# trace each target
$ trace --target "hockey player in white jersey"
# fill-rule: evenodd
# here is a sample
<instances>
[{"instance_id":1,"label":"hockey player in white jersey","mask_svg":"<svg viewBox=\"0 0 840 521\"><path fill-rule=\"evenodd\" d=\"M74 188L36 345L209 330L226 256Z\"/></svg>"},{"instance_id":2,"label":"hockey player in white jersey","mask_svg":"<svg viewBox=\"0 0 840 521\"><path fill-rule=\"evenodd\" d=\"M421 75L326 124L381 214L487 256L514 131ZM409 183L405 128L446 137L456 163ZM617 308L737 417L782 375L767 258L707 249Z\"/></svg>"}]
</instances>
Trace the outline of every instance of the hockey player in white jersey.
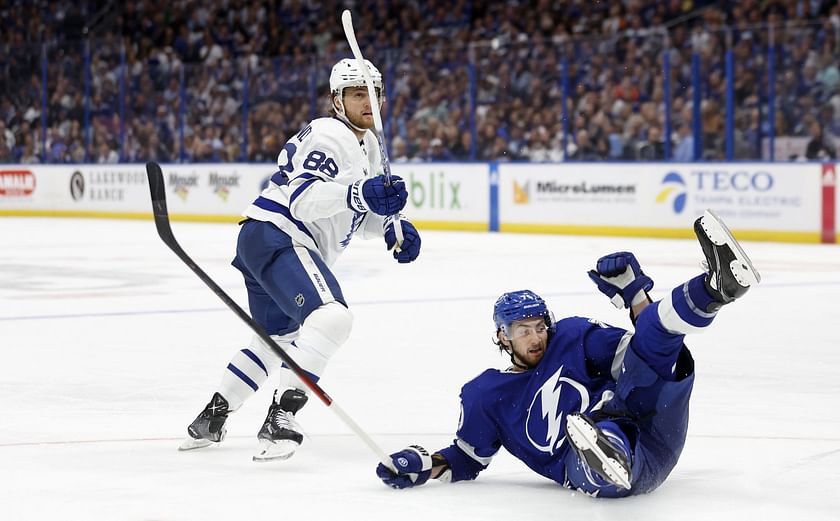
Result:
<instances>
[{"instance_id":1,"label":"hockey player in white jersey","mask_svg":"<svg viewBox=\"0 0 840 521\"><path fill-rule=\"evenodd\" d=\"M334 65L330 77L331 116L313 120L287 141L278 158L278 170L260 195L245 211L233 265L244 274L251 315L316 383L330 359L349 336L353 319L331 267L354 236L383 239L397 261L405 264L418 258L421 242L417 230L407 219L397 217L407 202L407 191L401 178L392 175L390 183L380 174L383 170L376 137L370 130L374 125L371 103L357 61L345 58ZM261 447L255 461L289 458L304 439L295 416L307 400L307 388L255 334L249 346L237 352L228 365L215 395L188 428L189 437L181 446L182 451L204 447L223 441L227 416L241 406L272 375L278 383L274 398L258 437ZM382 100L382 76L372 63L364 61ZM394 226L401 226L403 240L398 246Z\"/></svg>"}]
</instances>

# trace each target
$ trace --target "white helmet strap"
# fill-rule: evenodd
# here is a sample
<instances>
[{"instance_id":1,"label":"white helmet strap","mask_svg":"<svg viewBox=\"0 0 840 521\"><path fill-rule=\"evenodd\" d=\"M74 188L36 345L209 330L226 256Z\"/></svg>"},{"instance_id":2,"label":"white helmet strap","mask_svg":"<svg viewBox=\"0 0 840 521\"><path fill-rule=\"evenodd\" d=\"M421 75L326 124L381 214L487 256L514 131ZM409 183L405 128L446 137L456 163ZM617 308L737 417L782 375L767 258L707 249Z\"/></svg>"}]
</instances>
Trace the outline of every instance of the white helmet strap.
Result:
<instances>
[{"instance_id":1,"label":"white helmet strap","mask_svg":"<svg viewBox=\"0 0 840 521\"><path fill-rule=\"evenodd\" d=\"M345 123L353 129L360 132L364 132L366 129L359 127L351 122L347 116L345 110L344 103L343 105L344 88L341 88L337 94L333 94L333 106L336 112L336 117ZM338 97L338 102L335 101L335 97Z\"/></svg>"}]
</instances>

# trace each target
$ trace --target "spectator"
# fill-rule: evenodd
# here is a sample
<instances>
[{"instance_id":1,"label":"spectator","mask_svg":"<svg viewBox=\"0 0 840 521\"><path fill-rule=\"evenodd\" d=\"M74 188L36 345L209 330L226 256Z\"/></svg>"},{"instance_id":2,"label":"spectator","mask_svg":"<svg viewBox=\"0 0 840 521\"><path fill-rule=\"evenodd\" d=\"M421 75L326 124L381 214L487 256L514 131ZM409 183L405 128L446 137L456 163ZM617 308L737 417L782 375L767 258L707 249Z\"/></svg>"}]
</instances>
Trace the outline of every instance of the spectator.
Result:
<instances>
[{"instance_id":1,"label":"spectator","mask_svg":"<svg viewBox=\"0 0 840 521\"><path fill-rule=\"evenodd\" d=\"M19 160L20 163L25 164L33 164L41 162L39 157L35 150L34 146L31 141L27 141L24 145L23 152Z\"/></svg>"},{"instance_id":2,"label":"spectator","mask_svg":"<svg viewBox=\"0 0 840 521\"><path fill-rule=\"evenodd\" d=\"M434 161L449 161L453 159L452 155L448 149L444 148L442 140L438 138L435 138L430 141L430 150L427 156L429 160Z\"/></svg>"},{"instance_id":3,"label":"spectator","mask_svg":"<svg viewBox=\"0 0 840 521\"><path fill-rule=\"evenodd\" d=\"M460 161L465 161L472 160L472 132L467 129L460 132L458 141L453 145L453 159Z\"/></svg>"},{"instance_id":4,"label":"spectator","mask_svg":"<svg viewBox=\"0 0 840 521\"><path fill-rule=\"evenodd\" d=\"M544 127L539 127L532 130L528 138L528 143L522 151L526 159L533 162L545 162L551 159L548 133ZM504 151L502 155L507 156L505 143Z\"/></svg>"},{"instance_id":5,"label":"spectator","mask_svg":"<svg viewBox=\"0 0 840 521\"><path fill-rule=\"evenodd\" d=\"M818 121L815 120L810 123L809 128L810 139L807 144L805 155L808 160L818 160L822 161L837 158L836 151L836 147L825 139L822 127Z\"/></svg>"},{"instance_id":6,"label":"spectator","mask_svg":"<svg viewBox=\"0 0 840 521\"><path fill-rule=\"evenodd\" d=\"M539 126L549 132L542 158L553 160L563 155L557 144L562 100L575 120L567 122L572 133L585 130L597 157L637 159L640 144L653 127L663 128L662 36L655 28L672 20L683 20L668 29L672 112L677 115L692 97L691 54L700 55L704 158L723 158L723 110L727 84L724 65L725 35L731 27L735 62L735 94L739 136L735 155L760 158L759 134L767 135L767 31L763 24L777 23L776 58L776 136L809 135L808 115L819 118L828 142L840 131L840 70L835 56L840 34L840 7L826 1L753 3L669 2L639 1L606 6L557 1L548 9L535 10L532 2L518 1L467 7L425 9L423 4L398 2L400 15L385 23L372 16L361 20L358 34L368 34L375 53L387 48L390 62L387 113L391 136L401 136L411 157L422 159L430 154L429 139L440 138L445 152L456 159L527 159L526 150L539 156ZM184 0L117 5L118 17L99 26L110 35L91 34L90 85L83 89L84 50L76 22L78 9L61 0L46 9L11 9L0 39L5 51L0 65L0 118L7 127L6 144L16 157L23 156L25 132L49 135L48 161L70 161L82 155L83 140L70 134L71 120L82 126L89 107L93 134L115 139L126 126L125 160L137 160L150 131L145 124L135 127L135 119L151 118L170 158L180 160L182 153L173 146L183 121L185 132L198 134L182 156L224 160L240 157L245 132L241 131L243 113L247 118L248 161L273 161L277 151L264 148L265 127L280 135L291 134L320 109L309 95L326 80L317 73L320 58L347 53L342 35L324 20L313 21L316 13L340 8L338 0L327 0L314 11L304 2L283 2L254 7L214 0L200 5ZM41 85L41 47L28 42L46 42L47 84ZM41 129L41 96L46 92L46 128ZM205 151L206 127L216 127L210 149ZM833 121L825 120L826 106L834 106ZM760 127L750 112L761 106ZM741 129L742 117L750 117L749 129ZM496 145L499 137L506 143L505 151ZM611 117L609 126L598 113Z\"/></svg>"},{"instance_id":7,"label":"spectator","mask_svg":"<svg viewBox=\"0 0 840 521\"><path fill-rule=\"evenodd\" d=\"M673 159L678 162L690 162L694 160L694 138L688 123L680 121L677 125L677 133L678 139L676 148L674 152Z\"/></svg>"},{"instance_id":8,"label":"spectator","mask_svg":"<svg viewBox=\"0 0 840 521\"><path fill-rule=\"evenodd\" d=\"M13 163L15 162L13 154L11 148L7 146L6 137L5 133L0 133L0 164L9 163Z\"/></svg>"},{"instance_id":9,"label":"spectator","mask_svg":"<svg viewBox=\"0 0 840 521\"><path fill-rule=\"evenodd\" d=\"M407 146L405 140L399 136L395 136L391 141L391 150L390 157L393 162L405 162L409 161L407 153Z\"/></svg>"},{"instance_id":10,"label":"spectator","mask_svg":"<svg viewBox=\"0 0 840 521\"><path fill-rule=\"evenodd\" d=\"M623 151L624 143L623 138L617 127L611 120L607 120L605 124L606 132L609 145L608 154L608 159L617 160L621 158Z\"/></svg>"},{"instance_id":11,"label":"spectator","mask_svg":"<svg viewBox=\"0 0 840 521\"><path fill-rule=\"evenodd\" d=\"M103 140L98 144L96 153L93 158L96 163L101 164L114 164L119 162L119 156L115 150L111 148L107 142Z\"/></svg>"},{"instance_id":12,"label":"spectator","mask_svg":"<svg viewBox=\"0 0 840 521\"><path fill-rule=\"evenodd\" d=\"M652 126L648 128L647 133L646 140L639 143L639 148L638 155L639 159L647 161L656 161L664 159L664 143L661 137L661 132L658 126Z\"/></svg>"},{"instance_id":13,"label":"spectator","mask_svg":"<svg viewBox=\"0 0 840 521\"><path fill-rule=\"evenodd\" d=\"M4 154L7 150L10 154L14 150L16 142L14 134L11 129L7 128L6 123L3 119L0 119L0 145L4 150L0 150L0 154Z\"/></svg>"},{"instance_id":14,"label":"spectator","mask_svg":"<svg viewBox=\"0 0 840 521\"><path fill-rule=\"evenodd\" d=\"M826 49L821 55L819 61L820 69L816 76L816 81L821 85L824 92L833 92L840 82L840 69L838 69L836 53L832 53L831 49Z\"/></svg>"},{"instance_id":15,"label":"spectator","mask_svg":"<svg viewBox=\"0 0 840 521\"><path fill-rule=\"evenodd\" d=\"M586 129L579 129L576 135L576 143L577 149L570 155L570 159L586 161L593 161L603 159L603 158L599 156L597 152L591 143L589 134Z\"/></svg>"}]
</instances>

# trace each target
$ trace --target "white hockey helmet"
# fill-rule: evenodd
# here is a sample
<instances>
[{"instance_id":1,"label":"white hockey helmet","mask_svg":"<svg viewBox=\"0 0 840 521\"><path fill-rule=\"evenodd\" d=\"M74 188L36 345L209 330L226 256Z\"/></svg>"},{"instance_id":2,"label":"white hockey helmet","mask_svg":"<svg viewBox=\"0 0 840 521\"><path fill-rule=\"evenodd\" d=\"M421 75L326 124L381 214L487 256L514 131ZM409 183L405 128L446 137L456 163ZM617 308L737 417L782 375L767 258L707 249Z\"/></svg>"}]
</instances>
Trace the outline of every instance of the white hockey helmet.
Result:
<instances>
[{"instance_id":1,"label":"white hockey helmet","mask_svg":"<svg viewBox=\"0 0 840 521\"><path fill-rule=\"evenodd\" d=\"M336 63L332 69L329 80L331 93L343 99L343 90L348 87L362 87L366 86L363 73L358 66L357 60L345 58ZM368 68L374 87L378 92L379 102L381 103L383 88L382 76L379 71L370 61L365 59L364 62Z\"/></svg>"}]
</instances>

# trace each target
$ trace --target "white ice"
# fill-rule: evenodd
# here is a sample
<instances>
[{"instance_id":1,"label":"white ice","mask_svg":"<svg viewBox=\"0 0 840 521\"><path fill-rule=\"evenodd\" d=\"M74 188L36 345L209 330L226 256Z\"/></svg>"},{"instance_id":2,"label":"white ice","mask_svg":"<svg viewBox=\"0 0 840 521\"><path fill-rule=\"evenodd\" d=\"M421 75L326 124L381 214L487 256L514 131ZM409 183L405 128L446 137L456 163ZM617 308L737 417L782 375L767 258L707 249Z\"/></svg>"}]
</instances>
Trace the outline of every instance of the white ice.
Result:
<instances>
[{"instance_id":1,"label":"white ice","mask_svg":"<svg viewBox=\"0 0 840 521\"><path fill-rule=\"evenodd\" d=\"M689 338L697 370L688 440L679 463L666 483L652 494L620 500L597 500L567 490L535 474L503 450L477 481L446 485L436 482L404 492L388 489L375 477L376 456L328 409L315 399L298 416L309 436L293 459L268 465L250 461L271 393L268 385L229 419L229 438L219 447L188 453L176 451L188 425L210 397L232 353L247 344L251 331L161 243L151 221L6 218L0 219L0 519L134 520L271 519L294 521L327 519L404 520L657 519L775 520L840 518L840 310L840 246L744 243L763 276L762 285L722 311L710 332ZM618 250L633 250L656 283L654 298L697 273L701 252L695 241L440 232L425 231L421 258L411 265L397 265L379 241L354 241L335 269L356 320L351 338L333 359L320 385L389 453L416 442L434 450L449 444L458 421L459 386L486 368L507 366L491 342L491 304L501 292L528 287L542 294L559 317L578 313L629 328L629 319L597 292L585 273L600 255ZM240 304L247 304L240 277L230 264L238 226L175 222L173 228L182 245Z\"/></svg>"}]
</instances>

